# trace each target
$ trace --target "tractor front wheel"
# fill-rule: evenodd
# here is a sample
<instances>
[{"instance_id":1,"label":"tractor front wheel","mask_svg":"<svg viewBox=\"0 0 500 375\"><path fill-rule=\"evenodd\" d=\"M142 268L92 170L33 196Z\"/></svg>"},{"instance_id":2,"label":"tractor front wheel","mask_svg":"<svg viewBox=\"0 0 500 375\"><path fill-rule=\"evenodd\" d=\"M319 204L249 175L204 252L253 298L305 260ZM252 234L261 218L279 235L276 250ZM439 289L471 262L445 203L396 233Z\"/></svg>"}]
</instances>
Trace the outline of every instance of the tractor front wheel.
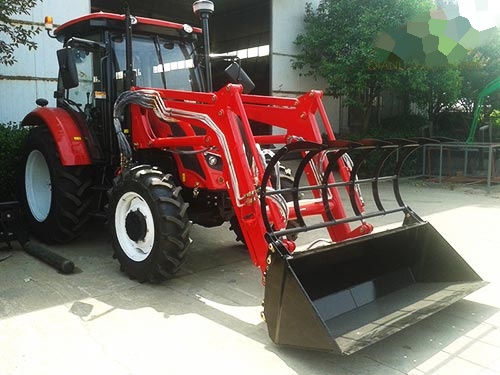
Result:
<instances>
[{"instance_id":1,"label":"tractor front wheel","mask_svg":"<svg viewBox=\"0 0 500 375\"><path fill-rule=\"evenodd\" d=\"M109 218L114 254L120 263L122 271L132 278L142 282L158 283L174 275L185 261L187 249L190 243L189 232L191 225L186 215L188 204L183 202L180 192L181 188L176 187L170 175L166 175L159 170L150 166L144 165L135 167L125 171L116 179L115 184L110 193Z\"/></svg>"}]
</instances>

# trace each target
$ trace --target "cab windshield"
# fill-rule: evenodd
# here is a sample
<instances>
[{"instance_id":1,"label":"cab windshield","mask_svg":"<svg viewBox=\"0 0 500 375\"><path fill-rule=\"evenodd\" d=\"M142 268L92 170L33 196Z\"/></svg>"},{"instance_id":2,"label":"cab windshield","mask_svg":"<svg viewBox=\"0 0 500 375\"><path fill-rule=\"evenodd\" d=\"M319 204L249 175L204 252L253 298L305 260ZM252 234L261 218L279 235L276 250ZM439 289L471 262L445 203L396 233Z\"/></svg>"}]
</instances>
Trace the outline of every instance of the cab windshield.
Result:
<instances>
[{"instance_id":1,"label":"cab windshield","mask_svg":"<svg viewBox=\"0 0 500 375\"><path fill-rule=\"evenodd\" d=\"M194 55L192 45L183 41L165 38L157 35L151 36L134 36L132 44L132 61L136 79L135 84L138 86L156 88L164 88L189 91L200 91L199 78L196 73L193 59ZM116 69L116 80L123 79L123 73L126 69L125 37L118 36L113 38L117 66Z\"/></svg>"}]
</instances>

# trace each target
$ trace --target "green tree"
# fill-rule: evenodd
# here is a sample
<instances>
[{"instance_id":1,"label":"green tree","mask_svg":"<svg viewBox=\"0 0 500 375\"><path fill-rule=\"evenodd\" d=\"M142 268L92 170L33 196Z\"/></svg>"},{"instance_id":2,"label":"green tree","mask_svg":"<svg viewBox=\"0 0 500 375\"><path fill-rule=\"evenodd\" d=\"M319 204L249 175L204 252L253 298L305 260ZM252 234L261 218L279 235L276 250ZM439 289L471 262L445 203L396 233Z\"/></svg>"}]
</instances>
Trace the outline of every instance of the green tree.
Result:
<instances>
[{"instance_id":1,"label":"green tree","mask_svg":"<svg viewBox=\"0 0 500 375\"><path fill-rule=\"evenodd\" d=\"M0 123L0 202L16 200L16 176L20 162L21 148L27 133L27 129L20 128L18 124L14 123L4 124Z\"/></svg>"},{"instance_id":2,"label":"green tree","mask_svg":"<svg viewBox=\"0 0 500 375\"><path fill-rule=\"evenodd\" d=\"M29 50L36 49L37 45L32 39L35 35L39 33L41 29L33 26L27 27L21 23L15 21L12 17L18 14L29 14L30 10L37 4L37 0L0 0L0 64L5 65L13 65L16 61L14 54L15 49L23 45L27 47Z\"/></svg>"},{"instance_id":3,"label":"green tree","mask_svg":"<svg viewBox=\"0 0 500 375\"><path fill-rule=\"evenodd\" d=\"M433 136L439 118L443 113L453 109L457 102L460 98L463 78L458 66L448 65L443 66L425 67L413 71L407 85L404 89L408 94L410 102L416 104L422 110L426 112L429 123L429 133Z\"/></svg>"},{"instance_id":4,"label":"green tree","mask_svg":"<svg viewBox=\"0 0 500 375\"><path fill-rule=\"evenodd\" d=\"M490 29L490 36L487 42L469 51L466 57L459 66L463 82L461 90L460 105L469 113L473 113L477 102L478 95L485 86L492 81L500 77L500 31L498 28ZM493 93L486 99L483 114L487 117L493 109L500 109L500 91Z\"/></svg>"},{"instance_id":5,"label":"green tree","mask_svg":"<svg viewBox=\"0 0 500 375\"><path fill-rule=\"evenodd\" d=\"M295 43L299 51L293 64L294 68L302 70L302 74L325 78L327 84L326 93L335 96L343 96L345 104L363 110L363 132L368 129L374 102L383 89L394 86L397 78L393 71L374 67L377 55L374 39L383 30L396 29L404 25L414 16L430 10L432 4L428 1L416 0L321 0L317 8L307 3L304 21L305 31L296 38Z\"/></svg>"}]
</instances>

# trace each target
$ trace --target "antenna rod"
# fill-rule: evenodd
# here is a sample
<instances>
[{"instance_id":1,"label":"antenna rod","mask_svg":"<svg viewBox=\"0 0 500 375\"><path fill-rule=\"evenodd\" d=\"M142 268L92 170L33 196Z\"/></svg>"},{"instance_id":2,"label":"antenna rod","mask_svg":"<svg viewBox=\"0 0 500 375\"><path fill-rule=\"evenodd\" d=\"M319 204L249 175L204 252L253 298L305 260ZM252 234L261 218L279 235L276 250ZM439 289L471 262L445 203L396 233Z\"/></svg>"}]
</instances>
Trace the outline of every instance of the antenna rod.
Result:
<instances>
[{"instance_id":1,"label":"antenna rod","mask_svg":"<svg viewBox=\"0 0 500 375\"><path fill-rule=\"evenodd\" d=\"M206 92L212 92L213 90L212 74L210 56L210 46L209 25L208 21L210 16L214 11L214 5L212 1L206 0L198 0L193 3L193 12L201 19L202 23L202 28L204 43L204 54L206 74Z\"/></svg>"}]
</instances>

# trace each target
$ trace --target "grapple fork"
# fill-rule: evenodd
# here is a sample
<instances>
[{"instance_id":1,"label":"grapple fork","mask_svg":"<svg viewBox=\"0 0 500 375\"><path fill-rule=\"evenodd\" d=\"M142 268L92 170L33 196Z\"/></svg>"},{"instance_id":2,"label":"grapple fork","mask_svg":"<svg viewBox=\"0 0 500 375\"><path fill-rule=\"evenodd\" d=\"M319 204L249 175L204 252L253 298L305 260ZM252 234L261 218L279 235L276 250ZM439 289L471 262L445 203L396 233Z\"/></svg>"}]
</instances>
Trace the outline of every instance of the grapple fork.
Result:
<instances>
[{"instance_id":1,"label":"grapple fork","mask_svg":"<svg viewBox=\"0 0 500 375\"><path fill-rule=\"evenodd\" d=\"M268 267L265 273L265 288L264 311L270 336L276 344L330 351L341 354L351 354L439 311L481 287L485 283L431 224L423 220L403 201L399 187L401 171L405 162L413 152L426 143L440 141L425 139L396 139L392 140L331 141L327 145L308 142L295 142L280 149L267 166L262 183L260 201L269 244ZM301 158L291 188L271 191L265 188L275 165L295 154ZM287 193L294 198L289 204L289 215L297 224L290 228L277 228L270 219L269 196ZM286 235L303 233L327 228L330 238L328 243L319 247L313 246L294 253ZM367 220L398 213L403 215L402 226L375 233ZM380 194L381 182L391 182L395 205L386 208ZM353 157L349 178L336 181L335 175L339 169L345 167L345 158L349 152ZM358 178L361 168L373 154L378 154L378 160L370 175ZM339 188L345 189L352 214L346 214L339 199ZM362 198L360 188L363 184L371 186L373 203L369 205ZM323 207L322 220L310 220L309 213L318 214L318 206ZM391 159L393 173L381 176ZM350 223L362 223L355 229L350 229Z\"/></svg>"}]
</instances>

